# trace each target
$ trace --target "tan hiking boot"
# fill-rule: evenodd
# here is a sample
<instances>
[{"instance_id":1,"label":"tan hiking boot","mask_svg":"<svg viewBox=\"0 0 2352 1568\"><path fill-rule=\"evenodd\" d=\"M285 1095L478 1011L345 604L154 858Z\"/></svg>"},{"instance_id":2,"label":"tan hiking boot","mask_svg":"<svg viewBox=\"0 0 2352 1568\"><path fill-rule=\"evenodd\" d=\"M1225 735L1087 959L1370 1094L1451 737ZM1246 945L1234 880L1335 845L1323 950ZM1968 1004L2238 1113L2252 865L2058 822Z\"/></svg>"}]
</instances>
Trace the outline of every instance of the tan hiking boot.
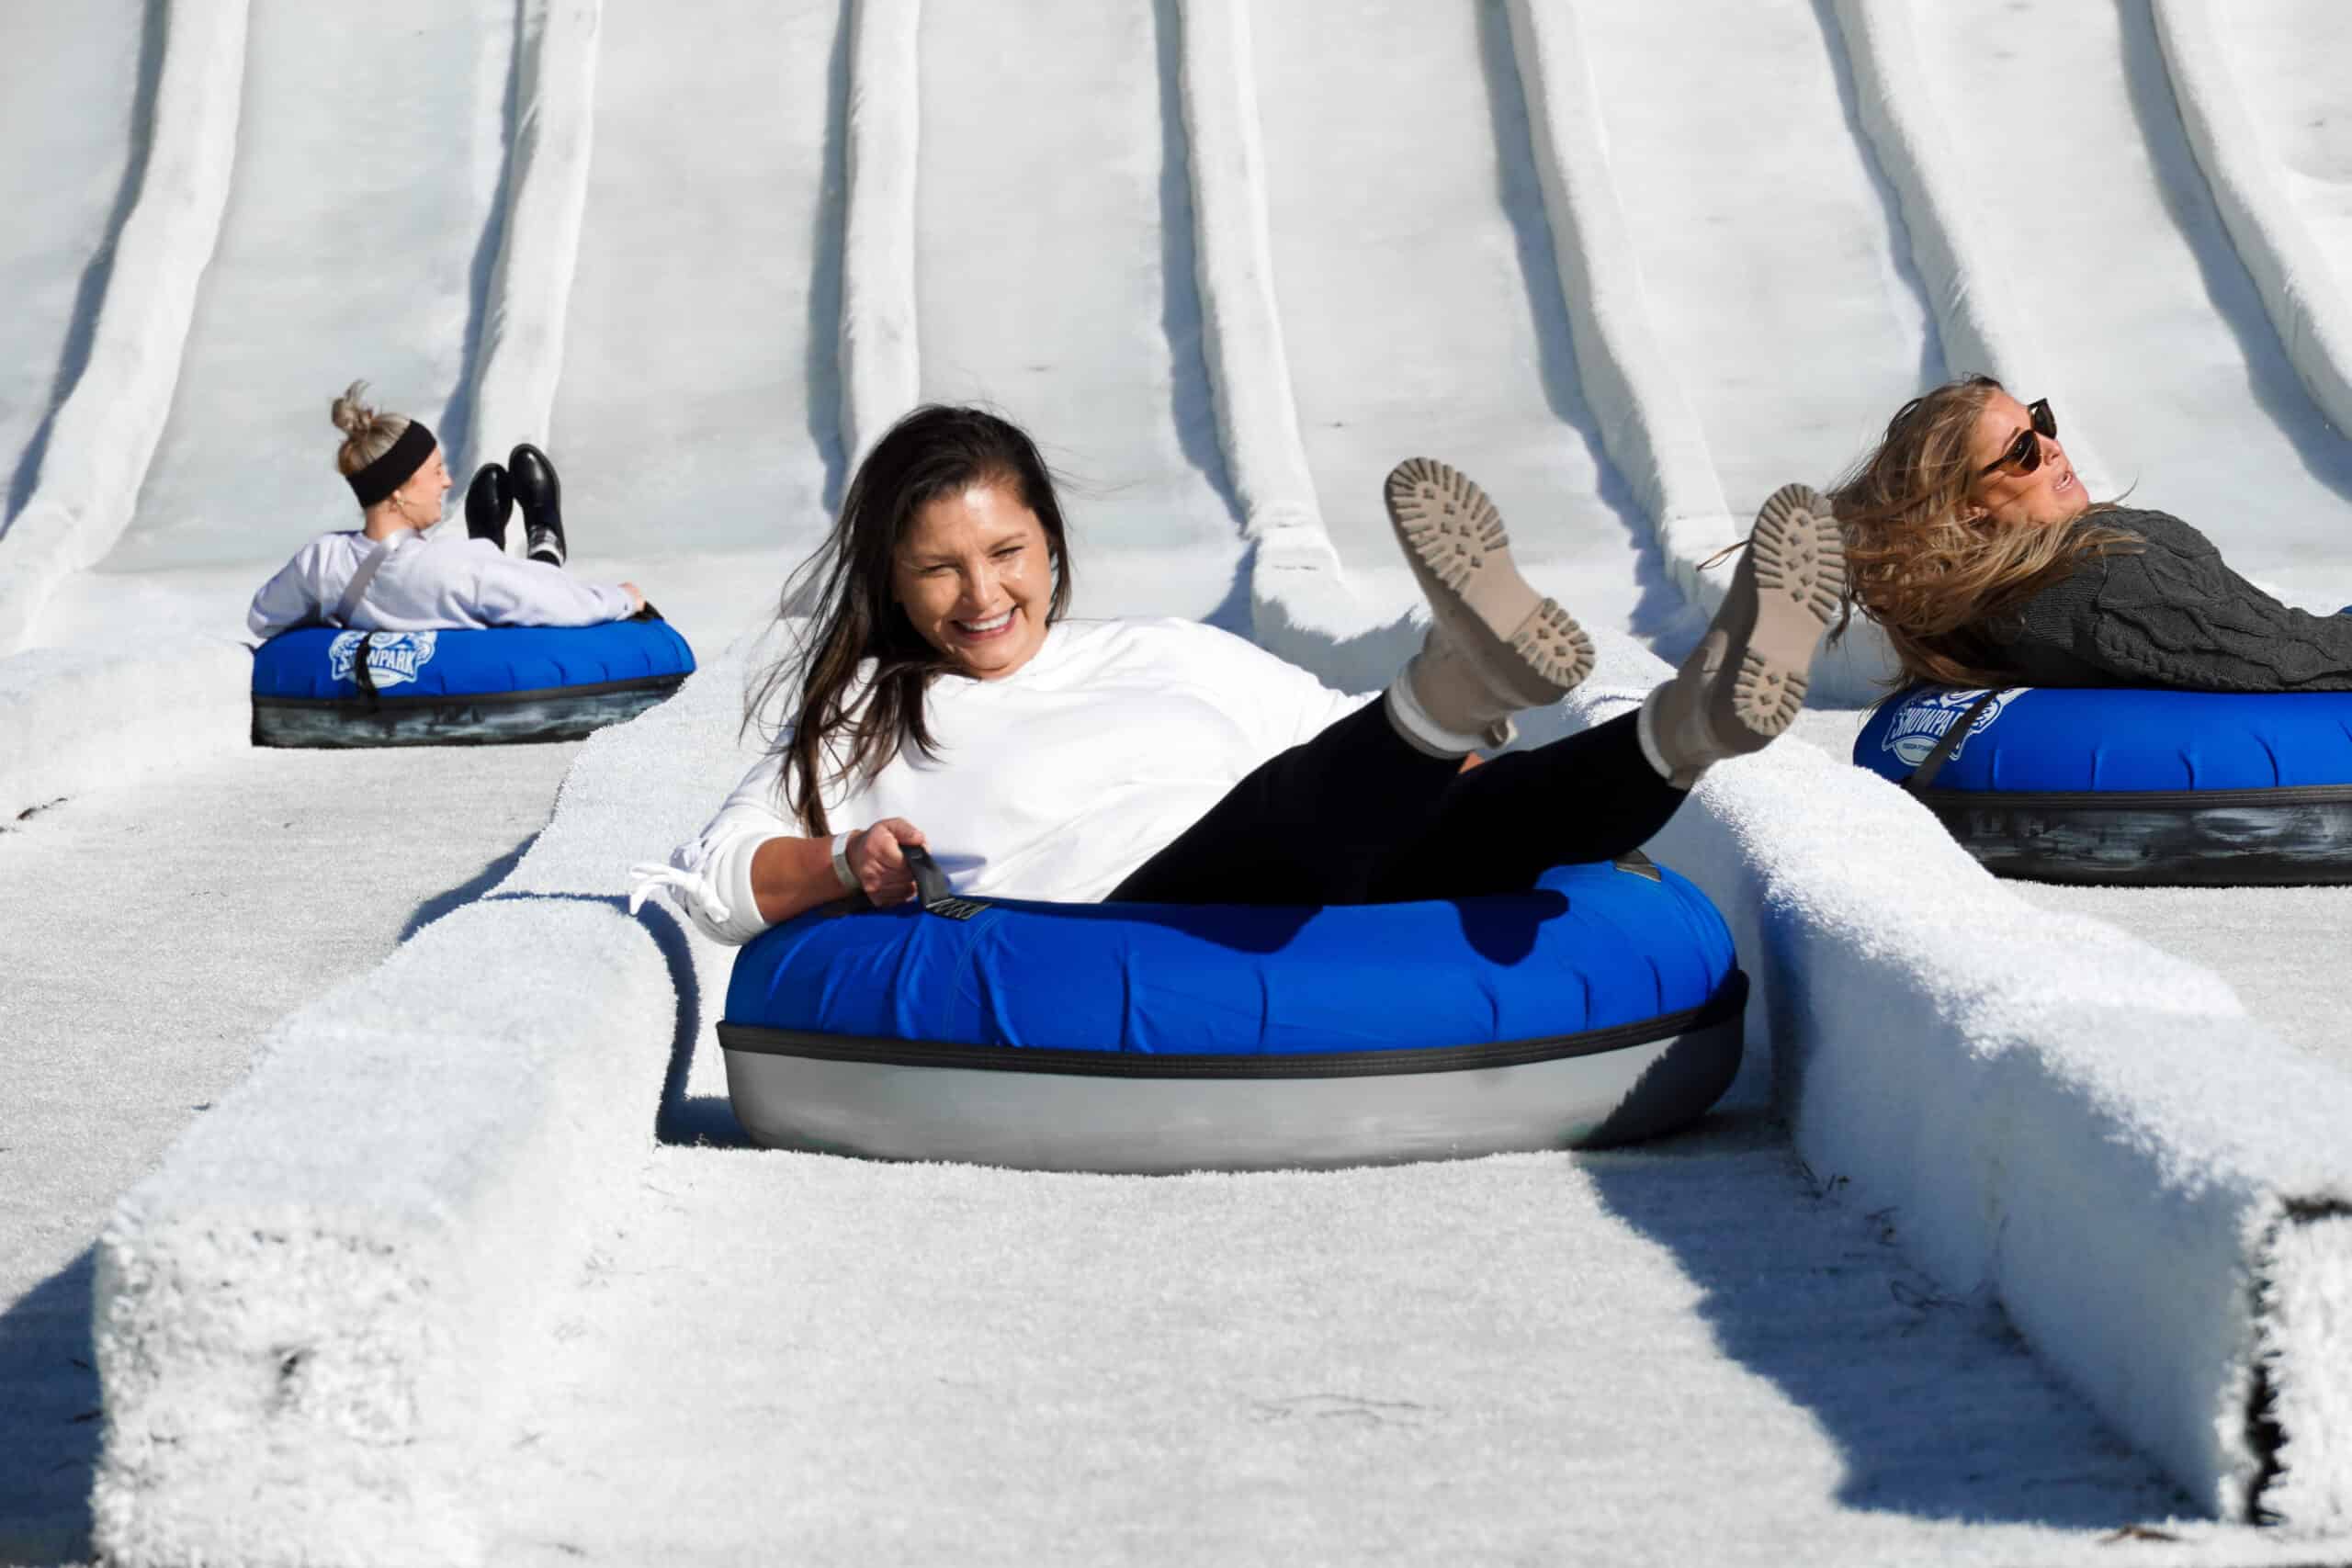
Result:
<instances>
[{"instance_id":1,"label":"tan hiking boot","mask_svg":"<svg viewBox=\"0 0 2352 1568\"><path fill-rule=\"evenodd\" d=\"M1711 763L1759 750L1788 728L1803 706L1815 644L1838 609L1845 574L1844 545L1829 502L1811 487L1792 483L1776 491L1765 502L1723 604L1708 631L1672 679L1654 691L1644 705L1647 733L1677 787L1689 787Z\"/></svg>"},{"instance_id":2,"label":"tan hiking boot","mask_svg":"<svg viewBox=\"0 0 2352 1568\"><path fill-rule=\"evenodd\" d=\"M1566 610L1525 582L1510 558L1506 530L1493 502L1464 475L1433 459L1413 458L1390 472L1385 489L1387 510L1432 615L1432 626L1402 677L1416 705L1436 728L1459 736L1477 736L1494 744L1509 743L1512 713L1556 702L1589 674L1595 658L1590 639Z\"/></svg>"}]
</instances>

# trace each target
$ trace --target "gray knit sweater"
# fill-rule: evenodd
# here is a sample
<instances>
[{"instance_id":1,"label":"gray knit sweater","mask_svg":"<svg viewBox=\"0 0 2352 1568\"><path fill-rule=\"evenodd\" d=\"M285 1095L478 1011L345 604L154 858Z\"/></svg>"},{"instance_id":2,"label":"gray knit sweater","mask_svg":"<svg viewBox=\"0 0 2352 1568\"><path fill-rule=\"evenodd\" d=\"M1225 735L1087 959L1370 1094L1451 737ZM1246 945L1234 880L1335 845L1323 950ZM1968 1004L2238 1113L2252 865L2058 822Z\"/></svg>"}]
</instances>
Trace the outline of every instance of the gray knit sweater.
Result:
<instances>
[{"instance_id":1,"label":"gray knit sweater","mask_svg":"<svg viewBox=\"0 0 2352 1568\"><path fill-rule=\"evenodd\" d=\"M2120 508L2097 514L2096 523L2140 536L2145 548L2085 560L2070 574L1984 629L1988 659L2013 671L2020 684L2086 687L2123 685L2244 692L2352 689L2352 616L2319 616L2287 606L2230 570L2212 544L2189 525L2161 512Z\"/></svg>"}]
</instances>

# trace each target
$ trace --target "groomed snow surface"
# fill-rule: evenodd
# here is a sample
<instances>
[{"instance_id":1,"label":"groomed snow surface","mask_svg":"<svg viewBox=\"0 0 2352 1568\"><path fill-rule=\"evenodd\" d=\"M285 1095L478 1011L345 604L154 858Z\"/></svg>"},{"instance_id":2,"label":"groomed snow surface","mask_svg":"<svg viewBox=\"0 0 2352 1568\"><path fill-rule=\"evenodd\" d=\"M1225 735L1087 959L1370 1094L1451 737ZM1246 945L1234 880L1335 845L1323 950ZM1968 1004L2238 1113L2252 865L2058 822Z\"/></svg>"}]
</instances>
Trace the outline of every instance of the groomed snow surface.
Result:
<instances>
[{"instance_id":1,"label":"groomed snow surface","mask_svg":"<svg viewBox=\"0 0 2352 1568\"><path fill-rule=\"evenodd\" d=\"M373 966L418 929L498 883L540 826L577 745L414 752L391 771L368 753L236 753L176 775L169 791L96 785L8 825L0 837L0 950L7 953L7 1129L0 1137L0 1561L51 1561L76 1552L98 1438L99 1392L90 1349L91 1244L116 1196L151 1168L170 1142L243 1078L257 1042L277 1019L349 976ZM309 913L288 919L289 886Z\"/></svg>"},{"instance_id":2,"label":"groomed snow surface","mask_svg":"<svg viewBox=\"0 0 2352 1568\"><path fill-rule=\"evenodd\" d=\"M617 897L624 869L691 832L747 761L738 704L783 575L819 536L858 449L912 397L986 398L1030 424L1070 475L1081 615L1182 613L1250 633L1350 690L1384 680L1417 633L1375 489L1391 462L1427 450L1489 485L1533 574L1597 628L1602 669L1530 739L1611 717L1683 651L1715 586L1695 565L1781 479L1829 479L1904 395L1980 363L2056 401L2108 479L2207 527L2234 561L2301 604L2352 600L2352 451L2331 418L2347 297L2343 20L2326 5L1817 0L1690 5L1179 0L988 6L911 0L441 0L370 28L287 0L153 4L0 16L14 313L0 394L2 609L0 805L0 1562L2352 1562L2352 1069L2335 980L2352 889L2130 894L1996 885L1897 792L1846 765L1850 708L1710 779L1654 846L1724 908L1756 986L1740 1080L1702 1124L1640 1149L1340 1172L1115 1179L864 1163L745 1147L712 1035L730 954ZM310 532L346 521L324 405L355 375L469 458L539 439L561 464L579 572L641 583L707 666L664 707L578 746L313 756L246 748L240 613L254 582ZM1866 690L1867 641L1820 688Z\"/></svg>"}]
</instances>

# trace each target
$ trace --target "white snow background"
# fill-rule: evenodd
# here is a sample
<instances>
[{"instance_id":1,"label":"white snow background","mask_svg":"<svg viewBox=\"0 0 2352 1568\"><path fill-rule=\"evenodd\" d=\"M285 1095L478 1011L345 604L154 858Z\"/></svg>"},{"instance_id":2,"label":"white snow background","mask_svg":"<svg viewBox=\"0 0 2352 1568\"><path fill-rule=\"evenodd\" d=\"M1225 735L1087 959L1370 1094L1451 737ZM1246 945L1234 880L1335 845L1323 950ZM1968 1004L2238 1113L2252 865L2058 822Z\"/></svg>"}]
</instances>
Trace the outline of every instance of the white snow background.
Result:
<instances>
[{"instance_id":1,"label":"white snow background","mask_svg":"<svg viewBox=\"0 0 2352 1568\"><path fill-rule=\"evenodd\" d=\"M1529 569L1602 635L1603 671L1531 738L1605 717L1681 652L1721 585L1695 570L1778 482L1831 479L1905 395L1970 368L2052 399L2085 471L2203 526L2242 569L2315 609L2352 602L2352 34L2330 0L429 0L382 15L278 0L0 7L0 1562L2352 1562L2352 1072L2337 981L2352 890L2094 893L1995 884L1905 800L1843 760L1880 659L1867 633L1826 658L1800 737L1715 775L1654 847L1717 897L1758 984L1741 1081L1705 1122L1645 1148L1351 1172L1138 1179L872 1165L741 1147L711 1036L729 955L616 897L623 869L695 827L743 763L733 720L776 586L817 537L860 446L915 398L984 398L1031 425L1071 479L1080 615L1186 614L1248 634L1349 690L1384 682L1418 634L1376 486L1403 456L1444 457L1498 496ZM671 704L580 746L319 756L247 748L243 599L302 537L348 522L325 404L354 376L439 430L458 471L529 438L555 453L580 571L642 583L707 666Z\"/></svg>"}]
</instances>

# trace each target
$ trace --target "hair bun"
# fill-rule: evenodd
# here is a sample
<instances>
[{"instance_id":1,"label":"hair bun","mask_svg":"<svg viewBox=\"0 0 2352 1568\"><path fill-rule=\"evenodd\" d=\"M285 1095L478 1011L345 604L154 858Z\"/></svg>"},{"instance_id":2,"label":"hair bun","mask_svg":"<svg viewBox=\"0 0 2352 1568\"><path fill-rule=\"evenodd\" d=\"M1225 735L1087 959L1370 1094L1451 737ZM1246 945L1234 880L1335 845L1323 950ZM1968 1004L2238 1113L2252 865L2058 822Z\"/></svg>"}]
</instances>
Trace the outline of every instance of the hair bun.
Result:
<instances>
[{"instance_id":1,"label":"hair bun","mask_svg":"<svg viewBox=\"0 0 2352 1568\"><path fill-rule=\"evenodd\" d=\"M376 410L360 400L368 384L364 380L355 380L331 406L331 421L349 438L356 439L368 430L378 418Z\"/></svg>"}]
</instances>

